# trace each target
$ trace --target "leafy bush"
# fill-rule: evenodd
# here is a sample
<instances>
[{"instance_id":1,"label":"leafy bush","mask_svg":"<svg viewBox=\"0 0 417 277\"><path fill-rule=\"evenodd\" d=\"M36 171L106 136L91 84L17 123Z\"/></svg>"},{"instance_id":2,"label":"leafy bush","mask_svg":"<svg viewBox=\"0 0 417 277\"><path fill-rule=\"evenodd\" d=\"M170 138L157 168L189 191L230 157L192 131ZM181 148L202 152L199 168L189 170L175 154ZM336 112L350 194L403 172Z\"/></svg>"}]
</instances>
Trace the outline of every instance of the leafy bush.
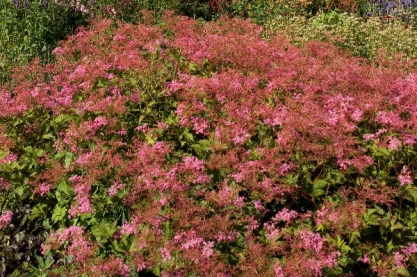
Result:
<instances>
[{"instance_id":1,"label":"leafy bush","mask_svg":"<svg viewBox=\"0 0 417 277\"><path fill-rule=\"evenodd\" d=\"M415 46L417 42L417 33L411 26L407 28L400 22L394 22L391 24L384 24L378 20L365 20L357 16L342 13L332 12L325 14L321 14L308 19L304 17L295 17L287 19L283 18L272 20L266 24L267 30L281 31L285 31L289 40L296 45L300 46L311 40L326 41L330 42L355 56L367 58L374 62L378 60L379 51L387 55L384 59L393 59L409 61L417 58L417 50ZM386 49L386 52L381 51Z\"/></svg>"},{"instance_id":2,"label":"leafy bush","mask_svg":"<svg viewBox=\"0 0 417 277\"><path fill-rule=\"evenodd\" d=\"M355 12L360 13L363 8L363 0L343 0L345 1L331 0L326 1L318 0L295 0L297 1L289 0L277 1L261 0L232 0L228 8L228 10L231 14L241 16L247 18L251 18L255 23L263 24L281 17L284 18L291 18L295 16L301 16L310 17L322 12L328 12L336 10L340 12Z\"/></svg>"},{"instance_id":3,"label":"leafy bush","mask_svg":"<svg viewBox=\"0 0 417 277\"><path fill-rule=\"evenodd\" d=\"M101 17L121 20L123 22L134 23L140 21L140 10L150 10L155 12L157 17L162 15L165 10L172 10L180 14L184 14L196 18L202 18L208 20L213 19L215 11L220 9L225 1L219 0L163 0L159 1L145 0L125 0L121 1L105 0L56 0L57 3L63 6L69 6L85 13L92 17Z\"/></svg>"},{"instance_id":4,"label":"leafy bush","mask_svg":"<svg viewBox=\"0 0 417 277\"><path fill-rule=\"evenodd\" d=\"M27 268L40 268L36 273L54 276L133 276L147 272L159 276L338 276L352 274L363 276L416 276L417 231L416 218L417 189L415 185L417 124L416 95L417 75L399 70L367 66L343 53L329 43L309 42L302 48L297 48L278 35L262 41L260 27L245 20L222 18L219 22L204 23L166 13L160 26L144 23L136 25L118 23L118 29L109 19L98 21L62 42L54 51L57 63L44 66L37 60L13 74L14 85L0 87L0 169L0 229L2 233L2 252L29 253L24 257L6 257L4 274L10 273L17 267L9 261L27 261ZM30 234L42 240L42 247L35 243L29 252L19 246L11 223L26 235ZM25 218L17 209L23 206L29 213ZM36 257L42 251L44 258Z\"/></svg>"}]
</instances>

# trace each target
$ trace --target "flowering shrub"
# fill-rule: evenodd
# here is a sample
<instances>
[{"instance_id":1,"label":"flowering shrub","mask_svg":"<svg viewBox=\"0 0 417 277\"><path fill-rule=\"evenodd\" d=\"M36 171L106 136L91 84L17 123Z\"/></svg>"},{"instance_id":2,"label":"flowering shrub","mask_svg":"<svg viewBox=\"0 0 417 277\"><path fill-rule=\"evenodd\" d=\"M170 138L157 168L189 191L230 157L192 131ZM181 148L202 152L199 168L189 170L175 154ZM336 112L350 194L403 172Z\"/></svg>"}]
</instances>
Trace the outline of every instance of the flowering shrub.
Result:
<instances>
[{"instance_id":1,"label":"flowering shrub","mask_svg":"<svg viewBox=\"0 0 417 277\"><path fill-rule=\"evenodd\" d=\"M272 36L268 41L262 40L260 27L245 20L223 18L218 22L202 24L194 20L167 13L158 27L146 22L139 25L119 23L117 29L110 19L97 21L60 44L54 51L57 63L43 66L36 60L28 66L16 70L13 84L1 86L0 119L0 197L2 237L13 235L6 227L12 222L41 240L26 257L6 257L5 274L21 266L10 267L9 259L41 266L39 254L56 261L47 274L54 276L137 276L138 272L164 276L340 276L351 273L366 276L416 275L416 216L417 190L415 186L417 75L399 70L366 66L358 59L350 58L329 43L309 42L302 48L293 47L283 36ZM27 204L28 216L18 218L18 208ZM14 241L2 245L2 251L11 251Z\"/></svg>"}]
</instances>

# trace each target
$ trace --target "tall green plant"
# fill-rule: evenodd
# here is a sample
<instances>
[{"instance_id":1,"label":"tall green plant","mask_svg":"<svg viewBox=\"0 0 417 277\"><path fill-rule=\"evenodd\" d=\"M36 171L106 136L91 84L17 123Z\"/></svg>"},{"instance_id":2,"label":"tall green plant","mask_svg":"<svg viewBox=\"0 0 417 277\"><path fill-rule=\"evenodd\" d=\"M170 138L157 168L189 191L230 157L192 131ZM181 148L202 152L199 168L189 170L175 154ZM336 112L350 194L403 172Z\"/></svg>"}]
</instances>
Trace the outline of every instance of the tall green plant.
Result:
<instances>
[{"instance_id":1,"label":"tall green plant","mask_svg":"<svg viewBox=\"0 0 417 277\"><path fill-rule=\"evenodd\" d=\"M87 20L86 16L73 8L54 4L46 1L26 1L24 5L18 1L0 1L0 83L10 80L10 74L13 67L20 66L26 64L35 57L39 57L46 63L52 61L51 51L55 48L58 41L64 39L68 34L72 34L78 26L87 24Z\"/></svg>"}]
</instances>

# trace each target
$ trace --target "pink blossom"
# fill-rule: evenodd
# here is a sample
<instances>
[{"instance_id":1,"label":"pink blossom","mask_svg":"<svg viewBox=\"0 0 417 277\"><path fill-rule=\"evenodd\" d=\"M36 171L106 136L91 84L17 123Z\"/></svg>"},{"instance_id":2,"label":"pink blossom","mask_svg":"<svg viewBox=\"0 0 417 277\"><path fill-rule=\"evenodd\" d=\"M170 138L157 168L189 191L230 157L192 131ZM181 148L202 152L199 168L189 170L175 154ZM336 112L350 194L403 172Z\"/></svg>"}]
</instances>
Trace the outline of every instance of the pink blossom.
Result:
<instances>
[{"instance_id":1,"label":"pink blossom","mask_svg":"<svg viewBox=\"0 0 417 277\"><path fill-rule=\"evenodd\" d=\"M401 145L401 141L394 137L390 137L389 142L389 149L394 150L398 150L399 146Z\"/></svg>"},{"instance_id":2,"label":"pink blossom","mask_svg":"<svg viewBox=\"0 0 417 277\"><path fill-rule=\"evenodd\" d=\"M190 170L196 170L200 171L204 169L204 161L200 160L197 158L193 156L188 156L184 158L184 165L186 169Z\"/></svg>"},{"instance_id":3,"label":"pink blossom","mask_svg":"<svg viewBox=\"0 0 417 277\"><path fill-rule=\"evenodd\" d=\"M122 189L124 189L125 185L120 183L116 183L116 182L108 189L108 193L110 197L112 197L117 194L118 191Z\"/></svg>"},{"instance_id":4,"label":"pink blossom","mask_svg":"<svg viewBox=\"0 0 417 277\"><path fill-rule=\"evenodd\" d=\"M52 53L55 54L59 53L60 54L64 53L66 51L64 49L60 47L55 47L57 48L53 49Z\"/></svg>"},{"instance_id":5,"label":"pink blossom","mask_svg":"<svg viewBox=\"0 0 417 277\"><path fill-rule=\"evenodd\" d=\"M0 165L6 163L13 162L17 161L18 157L17 154L13 153L9 153L7 156L2 159L0 159Z\"/></svg>"},{"instance_id":6,"label":"pink blossom","mask_svg":"<svg viewBox=\"0 0 417 277\"><path fill-rule=\"evenodd\" d=\"M301 237L303 243L303 247L306 249L313 250L317 253L321 251L324 247L324 243L326 242L326 239L320 236L320 234L316 234L310 231L304 231L300 232L300 239Z\"/></svg>"},{"instance_id":7,"label":"pink blossom","mask_svg":"<svg viewBox=\"0 0 417 277\"><path fill-rule=\"evenodd\" d=\"M41 185L39 187L39 194L42 196L48 193L49 193L49 192L51 188L51 186L45 183L41 183Z\"/></svg>"},{"instance_id":8,"label":"pink blossom","mask_svg":"<svg viewBox=\"0 0 417 277\"><path fill-rule=\"evenodd\" d=\"M168 90L171 92L175 92L182 88L182 84L180 83L175 80L171 81L168 85Z\"/></svg>"},{"instance_id":9,"label":"pink blossom","mask_svg":"<svg viewBox=\"0 0 417 277\"><path fill-rule=\"evenodd\" d=\"M234 136L232 140L234 143L234 144L238 145L243 144L245 143L246 139L250 137L250 135L245 132L242 132Z\"/></svg>"},{"instance_id":10,"label":"pink blossom","mask_svg":"<svg viewBox=\"0 0 417 277\"><path fill-rule=\"evenodd\" d=\"M169 127L166 123L162 122L158 122L157 125L158 128L163 129L167 129Z\"/></svg>"},{"instance_id":11,"label":"pink blossom","mask_svg":"<svg viewBox=\"0 0 417 277\"><path fill-rule=\"evenodd\" d=\"M338 166L339 164L340 169L345 170L346 170L351 163L351 161L349 160L338 158L337 160Z\"/></svg>"},{"instance_id":12,"label":"pink blossom","mask_svg":"<svg viewBox=\"0 0 417 277\"><path fill-rule=\"evenodd\" d=\"M198 247L205 241L201 238L197 237L194 237L188 240L184 243L183 242L182 248L184 249L188 249Z\"/></svg>"},{"instance_id":13,"label":"pink blossom","mask_svg":"<svg viewBox=\"0 0 417 277\"><path fill-rule=\"evenodd\" d=\"M367 141L368 141L375 138L375 134L364 134L363 137L364 140Z\"/></svg>"},{"instance_id":14,"label":"pink blossom","mask_svg":"<svg viewBox=\"0 0 417 277\"><path fill-rule=\"evenodd\" d=\"M194 124L193 128L197 134L205 134L209 128L210 126L209 122L202 118L196 117L194 118L193 119L193 124Z\"/></svg>"},{"instance_id":15,"label":"pink blossom","mask_svg":"<svg viewBox=\"0 0 417 277\"><path fill-rule=\"evenodd\" d=\"M10 183L5 181L4 182L4 178L0 178L0 189L8 189L10 187Z\"/></svg>"},{"instance_id":16,"label":"pink blossom","mask_svg":"<svg viewBox=\"0 0 417 277\"><path fill-rule=\"evenodd\" d=\"M120 135L126 135L127 133L126 129L122 127L120 131L116 132Z\"/></svg>"},{"instance_id":17,"label":"pink blossom","mask_svg":"<svg viewBox=\"0 0 417 277\"><path fill-rule=\"evenodd\" d=\"M133 223L124 223L121 228L120 233L123 235L127 235L127 236L131 234L137 234L137 223L135 222L131 222Z\"/></svg>"},{"instance_id":18,"label":"pink blossom","mask_svg":"<svg viewBox=\"0 0 417 277\"><path fill-rule=\"evenodd\" d=\"M74 183L81 182L82 180L82 176L76 175L74 175L68 179L70 182Z\"/></svg>"},{"instance_id":19,"label":"pink blossom","mask_svg":"<svg viewBox=\"0 0 417 277\"><path fill-rule=\"evenodd\" d=\"M252 232L252 231L256 230L259 226L259 224L257 220L252 216L248 221L248 225L247 226L248 230Z\"/></svg>"},{"instance_id":20,"label":"pink blossom","mask_svg":"<svg viewBox=\"0 0 417 277\"><path fill-rule=\"evenodd\" d=\"M74 191L75 191L77 195L75 196L74 201L70 208L68 212L69 214L69 218L77 216L88 213L94 213L93 209L89 196L90 190L91 192L91 188L88 184L82 183L76 183L74 186Z\"/></svg>"},{"instance_id":21,"label":"pink blossom","mask_svg":"<svg viewBox=\"0 0 417 277\"><path fill-rule=\"evenodd\" d=\"M117 76L115 74L111 73L107 75L107 79L109 79L110 80L115 78Z\"/></svg>"},{"instance_id":22,"label":"pink blossom","mask_svg":"<svg viewBox=\"0 0 417 277\"><path fill-rule=\"evenodd\" d=\"M406 185L413 184L414 179L409 171L406 166L403 166L403 167L399 176L398 175L398 180L402 186Z\"/></svg>"},{"instance_id":23,"label":"pink blossom","mask_svg":"<svg viewBox=\"0 0 417 277\"><path fill-rule=\"evenodd\" d=\"M262 204L261 200L256 200L258 201L253 201L254 207L256 209L259 211L264 211L265 209Z\"/></svg>"},{"instance_id":24,"label":"pink blossom","mask_svg":"<svg viewBox=\"0 0 417 277\"><path fill-rule=\"evenodd\" d=\"M407 145L409 146L413 146L416 142L416 140L415 135L411 134L404 134L402 137L403 142Z\"/></svg>"},{"instance_id":25,"label":"pink blossom","mask_svg":"<svg viewBox=\"0 0 417 277\"><path fill-rule=\"evenodd\" d=\"M404 259L402 255L397 251L398 252L394 252L394 260L395 264L397 267L401 267L405 266Z\"/></svg>"},{"instance_id":26,"label":"pink blossom","mask_svg":"<svg viewBox=\"0 0 417 277\"><path fill-rule=\"evenodd\" d=\"M320 276L324 275L322 273L323 265L321 261L319 260L313 259L309 259L305 261L306 267L313 271L314 272L314 276Z\"/></svg>"},{"instance_id":27,"label":"pink blossom","mask_svg":"<svg viewBox=\"0 0 417 277\"><path fill-rule=\"evenodd\" d=\"M351 118L356 122L360 121L362 117L363 113L363 111L357 109L351 114Z\"/></svg>"},{"instance_id":28,"label":"pink blossom","mask_svg":"<svg viewBox=\"0 0 417 277\"><path fill-rule=\"evenodd\" d=\"M245 201L244 203L245 197L238 196L237 199L234 200L233 203L236 207L241 208L245 206Z\"/></svg>"},{"instance_id":29,"label":"pink blossom","mask_svg":"<svg viewBox=\"0 0 417 277\"><path fill-rule=\"evenodd\" d=\"M134 129L137 131L142 132L146 132L149 128L148 124L146 123L140 126L138 126Z\"/></svg>"},{"instance_id":30,"label":"pink blossom","mask_svg":"<svg viewBox=\"0 0 417 277\"><path fill-rule=\"evenodd\" d=\"M167 198L165 197L161 197L159 201L159 202L161 205L162 206L166 205L168 202Z\"/></svg>"},{"instance_id":31,"label":"pink blossom","mask_svg":"<svg viewBox=\"0 0 417 277\"><path fill-rule=\"evenodd\" d=\"M203 243L202 252L202 256L206 258L208 258L214 254L214 242L212 241L208 241L210 242L205 242Z\"/></svg>"},{"instance_id":32,"label":"pink blossom","mask_svg":"<svg viewBox=\"0 0 417 277\"><path fill-rule=\"evenodd\" d=\"M370 262L370 261L367 255L365 253L364 256L359 260L363 263L369 264Z\"/></svg>"},{"instance_id":33,"label":"pink blossom","mask_svg":"<svg viewBox=\"0 0 417 277\"><path fill-rule=\"evenodd\" d=\"M276 262L273 267L274 273L275 273L275 277L285 277L283 273L282 267L281 266L279 262Z\"/></svg>"},{"instance_id":34,"label":"pink blossom","mask_svg":"<svg viewBox=\"0 0 417 277\"><path fill-rule=\"evenodd\" d=\"M400 251L404 254L404 255L409 256L413 254L416 254L417 252L417 243L408 243L408 247L405 248Z\"/></svg>"},{"instance_id":35,"label":"pink blossom","mask_svg":"<svg viewBox=\"0 0 417 277\"><path fill-rule=\"evenodd\" d=\"M138 273L139 272L143 270L148 268L148 265L147 267L146 263L143 262L143 263L138 264L136 269Z\"/></svg>"},{"instance_id":36,"label":"pink blossom","mask_svg":"<svg viewBox=\"0 0 417 277\"><path fill-rule=\"evenodd\" d=\"M10 223L13 217L13 213L10 211L4 211L2 215L0 217L0 229L1 229Z\"/></svg>"},{"instance_id":37,"label":"pink blossom","mask_svg":"<svg viewBox=\"0 0 417 277\"><path fill-rule=\"evenodd\" d=\"M67 228L59 230L49 235L49 237L47 243L43 244L42 247L42 254L45 254L44 255L51 249L59 248L62 245L67 241L72 238L74 239L81 238L83 233L84 233L84 227L78 226L72 226Z\"/></svg>"},{"instance_id":38,"label":"pink blossom","mask_svg":"<svg viewBox=\"0 0 417 277\"><path fill-rule=\"evenodd\" d=\"M289 209L285 208L284 209L276 214L274 218L273 217L274 222L276 222L280 220L287 222L289 222L293 219L298 217L298 213L295 211L290 211Z\"/></svg>"},{"instance_id":39,"label":"pink blossom","mask_svg":"<svg viewBox=\"0 0 417 277\"><path fill-rule=\"evenodd\" d=\"M291 169L291 165L287 163L284 163L280 165L279 170L280 175L286 175Z\"/></svg>"},{"instance_id":40,"label":"pink blossom","mask_svg":"<svg viewBox=\"0 0 417 277\"><path fill-rule=\"evenodd\" d=\"M278 237L281 232L275 225L275 224L270 222L266 222L265 224L264 222L264 228L265 228L267 232L267 236L268 240L274 241L272 240L274 240Z\"/></svg>"},{"instance_id":41,"label":"pink blossom","mask_svg":"<svg viewBox=\"0 0 417 277\"><path fill-rule=\"evenodd\" d=\"M72 218L76 216L83 215L81 214L94 213L93 208L89 197L85 196L78 196L73 200L75 200L68 212L69 216L69 218Z\"/></svg>"},{"instance_id":42,"label":"pink blossom","mask_svg":"<svg viewBox=\"0 0 417 277\"><path fill-rule=\"evenodd\" d=\"M237 234L234 232L226 232L228 233L222 232L220 230L216 236L216 238L219 243L222 242L232 242L236 240Z\"/></svg>"},{"instance_id":43,"label":"pink blossom","mask_svg":"<svg viewBox=\"0 0 417 277\"><path fill-rule=\"evenodd\" d=\"M161 253L163 261L163 262L167 262L168 261L172 258L169 250L165 248L163 248L161 249Z\"/></svg>"},{"instance_id":44,"label":"pink blossom","mask_svg":"<svg viewBox=\"0 0 417 277\"><path fill-rule=\"evenodd\" d=\"M324 265L329 268L335 268L333 267L337 266L338 262L337 258L342 255L341 254L339 251L334 251L324 257L322 260L323 265Z\"/></svg>"},{"instance_id":45,"label":"pink blossom","mask_svg":"<svg viewBox=\"0 0 417 277\"><path fill-rule=\"evenodd\" d=\"M88 163L91 159L93 157L93 153L91 152L87 152L89 153L81 154L76 161L77 164L82 165L88 164Z\"/></svg>"}]
</instances>

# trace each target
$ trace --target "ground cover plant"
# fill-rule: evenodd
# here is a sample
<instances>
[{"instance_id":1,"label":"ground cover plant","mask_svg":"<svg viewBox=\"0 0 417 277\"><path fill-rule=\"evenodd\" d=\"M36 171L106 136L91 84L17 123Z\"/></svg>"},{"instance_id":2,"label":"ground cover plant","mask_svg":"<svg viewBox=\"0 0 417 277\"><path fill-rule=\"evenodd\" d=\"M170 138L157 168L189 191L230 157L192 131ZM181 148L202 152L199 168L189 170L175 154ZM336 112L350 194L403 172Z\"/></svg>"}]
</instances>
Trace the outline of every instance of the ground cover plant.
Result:
<instances>
[{"instance_id":1,"label":"ground cover plant","mask_svg":"<svg viewBox=\"0 0 417 277\"><path fill-rule=\"evenodd\" d=\"M199 21L166 13L160 25L153 25L152 16L143 12L143 23L135 25L100 19L60 44L54 51L56 63L43 66L38 59L16 70L12 82L1 86L0 121L0 207L1 273L17 276L29 271L32 276L254 276L412 276L416 273L416 214L417 190L415 186L417 76L411 67L373 67L341 51L330 43L310 42L300 49L292 45L281 35L272 36L267 40L262 39L260 27L246 20L222 18L218 21L204 24Z\"/></svg>"}]
</instances>

